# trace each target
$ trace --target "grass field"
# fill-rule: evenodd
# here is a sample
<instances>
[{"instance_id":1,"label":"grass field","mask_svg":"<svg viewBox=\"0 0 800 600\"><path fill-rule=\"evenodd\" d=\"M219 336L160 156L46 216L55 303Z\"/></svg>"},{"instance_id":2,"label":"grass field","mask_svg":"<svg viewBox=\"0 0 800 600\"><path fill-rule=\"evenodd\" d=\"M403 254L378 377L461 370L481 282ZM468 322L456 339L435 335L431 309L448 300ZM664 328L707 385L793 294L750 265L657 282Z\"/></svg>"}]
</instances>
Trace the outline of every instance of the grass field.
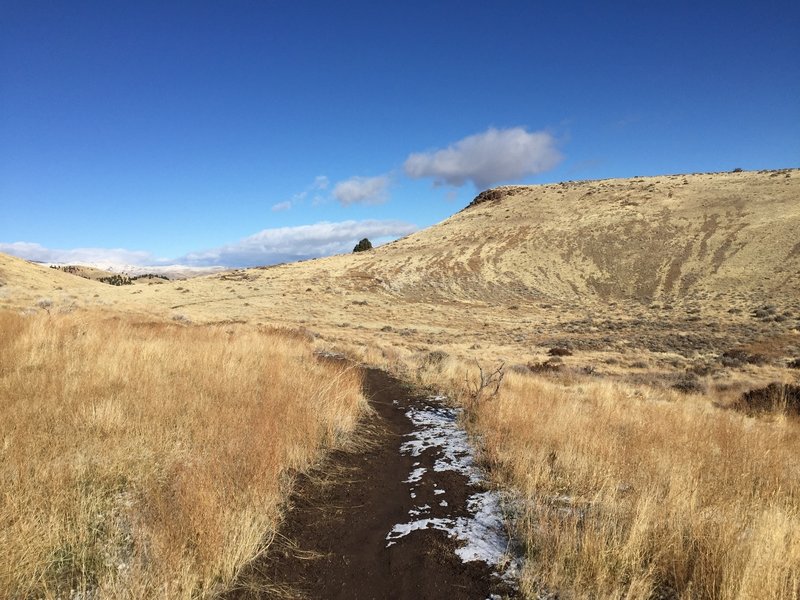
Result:
<instances>
[{"instance_id":1,"label":"grass field","mask_svg":"<svg viewBox=\"0 0 800 600\"><path fill-rule=\"evenodd\" d=\"M267 548L294 473L308 469L324 448L343 443L365 406L357 370L316 360L304 335L226 326L185 326L144 321L107 314L38 315L25 317L6 311L0 314L0 505L0 595L13 598L68 597L71 591L92 591L109 598L208 597L231 582L241 565Z\"/></svg>"},{"instance_id":2,"label":"grass field","mask_svg":"<svg viewBox=\"0 0 800 600\"><path fill-rule=\"evenodd\" d=\"M426 387L446 393L466 409L465 424L474 433L493 484L509 492L509 524L525 558L521 579L522 592L532 599L551 592L569 598L800 599L800 441L800 419L780 409L750 417L730 407L729 395L719 390L690 395L666 388L610 380L568 369L541 374L506 368L496 396L490 384L476 396L480 383L479 365L442 354L342 347L359 359L386 367ZM484 378L499 365L483 363Z\"/></svg>"},{"instance_id":3,"label":"grass field","mask_svg":"<svg viewBox=\"0 0 800 600\"><path fill-rule=\"evenodd\" d=\"M526 557L522 589L532 598L543 591L578 598L800 598L800 425L797 418L774 411L752 416L732 409L745 392L773 381L798 384L800 360L800 170L684 175L501 188L481 196L483 201L428 229L372 251L265 268L243 269L172 282L150 281L116 288L0 254L0 381L2 464L0 552L12 558L0 564L0 588L22 597L55 596L62 590L98 588L112 595L213 595L250 556L264 550L295 470L302 470L351 429L364 406L355 373L315 360L311 349L342 352L356 361L385 367L408 381L445 391L468 408L468 424L482 444L493 482L519 499L512 525ZM497 397L475 402L469 388L476 380L476 360L488 369L503 362L506 375Z\"/></svg>"},{"instance_id":4,"label":"grass field","mask_svg":"<svg viewBox=\"0 0 800 600\"><path fill-rule=\"evenodd\" d=\"M483 438L487 461L498 482L518 491L522 500L516 532L525 545L526 566L522 580L526 590L569 590L575 598L608 597L645 599L662 596L713 599L800 598L800 504L800 421L780 415L757 419L711 406L712 398L657 391L651 388L587 381L567 384L509 373L498 396L477 406L475 427Z\"/></svg>"}]
</instances>

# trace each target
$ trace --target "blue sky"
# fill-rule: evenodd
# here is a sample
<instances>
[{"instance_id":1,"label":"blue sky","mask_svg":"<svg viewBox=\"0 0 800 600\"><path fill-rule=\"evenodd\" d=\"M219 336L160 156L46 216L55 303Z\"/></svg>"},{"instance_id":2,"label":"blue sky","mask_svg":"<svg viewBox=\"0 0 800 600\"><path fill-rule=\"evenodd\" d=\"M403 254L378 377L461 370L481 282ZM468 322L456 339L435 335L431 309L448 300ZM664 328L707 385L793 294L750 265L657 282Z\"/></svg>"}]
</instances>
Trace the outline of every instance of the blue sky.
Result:
<instances>
[{"instance_id":1,"label":"blue sky","mask_svg":"<svg viewBox=\"0 0 800 600\"><path fill-rule=\"evenodd\" d=\"M381 242L440 221L464 206L483 188L506 183L532 183L673 173L800 166L800 5L796 2L614 2L608 8L597 2L270 2L266 1L188 2L53 2L1 0L0 5L0 250L36 260L242 266L348 251L361 236Z\"/></svg>"}]
</instances>

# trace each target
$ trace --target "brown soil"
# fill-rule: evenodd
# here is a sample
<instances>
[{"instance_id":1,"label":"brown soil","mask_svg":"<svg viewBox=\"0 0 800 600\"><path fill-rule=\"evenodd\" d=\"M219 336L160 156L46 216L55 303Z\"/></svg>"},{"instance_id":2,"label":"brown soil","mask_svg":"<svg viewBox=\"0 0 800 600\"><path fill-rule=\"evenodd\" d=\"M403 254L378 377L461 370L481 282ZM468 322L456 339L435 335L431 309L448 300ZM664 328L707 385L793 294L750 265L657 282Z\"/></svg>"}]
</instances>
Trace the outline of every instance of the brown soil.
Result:
<instances>
[{"instance_id":1,"label":"brown soil","mask_svg":"<svg viewBox=\"0 0 800 600\"><path fill-rule=\"evenodd\" d=\"M318 473L300 479L291 500L291 509L268 553L245 570L229 598L442 599L487 599L493 594L511 598L514 592L484 563L476 561L464 563L454 552L457 542L438 530L414 531L388 548L386 537L395 524L409 522L409 510L425 502L432 507L431 517L467 515L466 500L476 490L463 475L453 472L432 472L434 457L428 451L417 457L400 454L400 446L414 427L405 414L409 408L435 405L436 401L418 395L384 372L371 369L365 371L365 390L376 413L367 420L365 443L356 451L336 451ZM405 481L418 460L430 474L415 486L416 499L410 497L410 484ZM434 495L434 486L448 491L446 495ZM445 496L449 506L445 509L438 506Z\"/></svg>"}]
</instances>

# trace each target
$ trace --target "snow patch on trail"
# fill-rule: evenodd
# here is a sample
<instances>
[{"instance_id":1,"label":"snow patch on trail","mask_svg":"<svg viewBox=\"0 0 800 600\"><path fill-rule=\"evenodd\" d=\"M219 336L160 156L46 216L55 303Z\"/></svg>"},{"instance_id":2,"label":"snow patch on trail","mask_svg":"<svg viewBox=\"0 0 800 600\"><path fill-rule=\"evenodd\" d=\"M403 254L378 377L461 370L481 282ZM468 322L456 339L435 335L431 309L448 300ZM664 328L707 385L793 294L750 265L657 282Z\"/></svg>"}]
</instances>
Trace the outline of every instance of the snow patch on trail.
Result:
<instances>
[{"instance_id":1,"label":"snow patch on trail","mask_svg":"<svg viewBox=\"0 0 800 600\"><path fill-rule=\"evenodd\" d=\"M409 515L412 516L417 516L426 512L430 510L431 507L429 505L425 504L425 505L410 509L409 511Z\"/></svg>"},{"instance_id":2,"label":"snow patch on trail","mask_svg":"<svg viewBox=\"0 0 800 600\"><path fill-rule=\"evenodd\" d=\"M495 567L509 565L508 540L505 534L500 509L500 497L496 492L487 491L471 495L468 500L469 517L447 518L426 518L395 525L387 535L387 547L391 546L399 539L417 530L432 529L441 530L463 543L455 552L464 562L481 561ZM431 509L426 505L409 511L411 517L416 517ZM443 500L440 506L447 507L447 502ZM510 575L507 569L505 575Z\"/></svg>"},{"instance_id":3,"label":"snow patch on trail","mask_svg":"<svg viewBox=\"0 0 800 600\"><path fill-rule=\"evenodd\" d=\"M409 434L410 440L401 445L400 452L416 457L427 450L433 448L439 451L440 455L435 461L434 470L439 472L448 471L456 471L468 477L471 484L478 484L482 480L474 462L473 450L469 443L467 434L457 423L460 409L441 407L430 407L422 409L411 409L405 413L416 427L415 431ZM434 401L444 401L444 397L434 397Z\"/></svg>"},{"instance_id":4,"label":"snow patch on trail","mask_svg":"<svg viewBox=\"0 0 800 600\"><path fill-rule=\"evenodd\" d=\"M465 562L473 560L479 560L495 566L502 564L507 556L508 540L505 534L501 515L500 498L496 492L488 491L472 495L468 500L468 509L473 516L468 519L460 519L456 524L456 537L460 540L465 540L466 544L456 550L456 554Z\"/></svg>"},{"instance_id":5,"label":"snow patch on trail","mask_svg":"<svg viewBox=\"0 0 800 600\"><path fill-rule=\"evenodd\" d=\"M420 467L413 470L410 474L408 479L403 481L406 483L413 483L421 481L422 477L427 471L427 469L423 467Z\"/></svg>"},{"instance_id":6,"label":"snow patch on trail","mask_svg":"<svg viewBox=\"0 0 800 600\"><path fill-rule=\"evenodd\" d=\"M452 520L445 518L426 518L404 524L399 524L395 525L392 531L388 534L386 539L388 540L387 547L394 545L397 539L401 538L416 530L433 529L449 532L452 526Z\"/></svg>"},{"instance_id":7,"label":"snow patch on trail","mask_svg":"<svg viewBox=\"0 0 800 600\"><path fill-rule=\"evenodd\" d=\"M514 580L519 565L509 554L509 542L503 523L501 507L501 497L496 491L477 491L468 497L466 508L469 516L422 518L394 525L386 537L388 548L414 531L432 529L442 531L461 542L455 552L463 562L482 561L493 567L505 580ZM465 476L470 487L480 489L483 478L474 458L474 452L465 430L458 425L460 409L431 406L410 409L405 413L416 427L399 449L402 453L416 458L428 450L435 453L433 472L453 471ZM411 497L416 498L415 490L429 471L416 462L405 483L413 483ZM446 491L434 483L434 495L441 497L440 507L453 506L445 498ZM414 508L409 512L412 518L428 513L431 508L428 504ZM434 397L433 402L442 402L445 397Z\"/></svg>"}]
</instances>

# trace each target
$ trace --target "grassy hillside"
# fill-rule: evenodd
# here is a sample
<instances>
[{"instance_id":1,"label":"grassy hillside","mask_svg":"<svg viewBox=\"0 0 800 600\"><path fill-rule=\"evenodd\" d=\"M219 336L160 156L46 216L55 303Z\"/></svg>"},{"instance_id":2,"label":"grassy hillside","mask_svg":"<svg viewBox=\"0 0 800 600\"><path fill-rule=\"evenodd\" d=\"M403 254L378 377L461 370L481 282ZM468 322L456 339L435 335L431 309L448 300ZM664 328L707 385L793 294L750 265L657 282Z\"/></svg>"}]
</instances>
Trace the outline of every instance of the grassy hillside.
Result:
<instances>
[{"instance_id":1,"label":"grassy hillside","mask_svg":"<svg viewBox=\"0 0 800 600\"><path fill-rule=\"evenodd\" d=\"M331 291L356 291L381 294L411 302L437 301L502 302L554 301L584 305L633 300L643 303L687 304L705 301L723 302L738 306L766 301L793 302L800 291L800 170L681 175L526 186L508 186L482 192L471 205L441 223L373 251L273 267L264 272L249 270L246 276L212 275L210 281L269 281L290 289L289 278L302 284L332 285ZM14 278L13 258L0 261L0 278ZM28 281L31 288L44 282Z\"/></svg>"},{"instance_id":2,"label":"grassy hillside","mask_svg":"<svg viewBox=\"0 0 800 600\"><path fill-rule=\"evenodd\" d=\"M407 379L446 391L466 407L466 423L483 439L483 458L495 483L517 496L515 532L527 559L522 579L525 593L561 592L570 597L793 598L800 597L800 498L796 460L800 427L785 386L763 412L740 411L744 391L775 382L798 385L800 345L800 169L751 173L698 174L499 188L483 193L468 207L439 224L372 251L148 285L114 287L0 255L0 307L28 313L27 320L10 313L1 322L0 383L7 398L25 399L35 410L11 413L18 431L54 431L59 445L83 435L87 443L75 465L92 465L102 436L120 435L119 415L136 412L143 433L162 419L160 411L213 410L207 399L226 395L224 382L202 376L210 391L199 404L186 393L161 407L162 390L187 384L175 373L217 373L211 358L231 341L244 365L265 342L258 332L269 326L288 326L303 333L292 340L290 373L314 374L317 394L326 394L325 375L311 362L310 344L393 370ZM213 581L232 573L227 549L201 565L176 536L169 552L186 575L179 589L214 592ZM44 545L25 571L0 573L22 590L46 593L56 588L29 587L28 574L46 569L52 547ZM19 462L35 454L37 468L48 474L60 457L22 446L6 433L6 455ZM67 515L70 498L57 490L44 499L21 479L12 479L27 507L56 500ZM496 398L478 393L480 375L503 363L506 377ZM112 483L127 468L137 490L147 490L148 480L123 462L112 457L106 466ZM92 338L75 337L100 308L126 316L121 324L91 321ZM137 359L129 369L153 369L140 390L116 369ZM7 509L7 522L36 523L37 508L25 522L21 505ZM199 415L184 436L201 438L208 433ZM280 403L282 419L300 405L289 392ZM71 392L55 404L36 389ZM52 419L67 409L91 419ZM191 519L213 519L225 513L209 504L208 513ZM94 380L93 396L72 393ZM91 588L81 572L70 571L73 581ZM117 592L127 584L111 577L106 585ZM149 412L133 411L144 392ZM32 558L32 549L23 543L13 551ZM165 366L140 361L142 356L158 356ZM96 362L104 347L119 353ZM353 417L360 409L354 399L345 413ZM157 434L170 449L172 431ZM235 375L250 382L256 368ZM150 442L120 437L119 444ZM312 444L325 444L325 433Z\"/></svg>"},{"instance_id":3,"label":"grassy hillside","mask_svg":"<svg viewBox=\"0 0 800 600\"><path fill-rule=\"evenodd\" d=\"M541 358L551 346L566 345L590 358L622 354L621 362L679 360L719 355L742 345L779 363L792 358L800 310L800 170L687 175L499 188L480 195L481 201L441 223L373 251L263 268L241 270L155 285L117 287L82 284L5 256L0 262L2 303L27 308L46 295L63 304L102 304L197 322L233 321L306 327L328 341L368 345L380 342L408 348L442 347L467 359L490 354L527 360ZM626 357L632 350L642 351L645 356Z\"/></svg>"},{"instance_id":4,"label":"grassy hillside","mask_svg":"<svg viewBox=\"0 0 800 600\"><path fill-rule=\"evenodd\" d=\"M88 282L0 255L0 305L29 309L44 297L63 307L101 305L198 322L232 321L305 327L327 341L366 345L380 343L412 349L440 347L467 359L490 354L516 360L542 360L551 346L567 345L605 372L649 360L648 367L669 368L720 358L723 353L739 350L767 358L766 363L781 366L800 354L795 333L800 321L800 172L796 170L684 175L498 188L482 193L472 205L439 224L372 251L270 267L234 271L161 284L114 287ZM618 364L603 362L611 354Z\"/></svg>"},{"instance_id":5,"label":"grassy hillside","mask_svg":"<svg viewBox=\"0 0 800 600\"><path fill-rule=\"evenodd\" d=\"M47 304L60 309L89 304L114 303L118 298L115 292L102 284L38 264L0 253L0 308L17 309L34 309L40 304Z\"/></svg>"},{"instance_id":6,"label":"grassy hillside","mask_svg":"<svg viewBox=\"0 0 800 600\"><path fill-rule=\"evenodd\" d=\"M714 300L737 304L771 298L790 302L800 296L800 171L669 176L532 186L502 187L482 193L469 207L440 224L394 244L361 263L363 270L388 282L391 290L410 298L437 297L492 301L500 297L509 301L546 300L586 304L629 300L686 304Z\"/></svg>"}]
</instances>

